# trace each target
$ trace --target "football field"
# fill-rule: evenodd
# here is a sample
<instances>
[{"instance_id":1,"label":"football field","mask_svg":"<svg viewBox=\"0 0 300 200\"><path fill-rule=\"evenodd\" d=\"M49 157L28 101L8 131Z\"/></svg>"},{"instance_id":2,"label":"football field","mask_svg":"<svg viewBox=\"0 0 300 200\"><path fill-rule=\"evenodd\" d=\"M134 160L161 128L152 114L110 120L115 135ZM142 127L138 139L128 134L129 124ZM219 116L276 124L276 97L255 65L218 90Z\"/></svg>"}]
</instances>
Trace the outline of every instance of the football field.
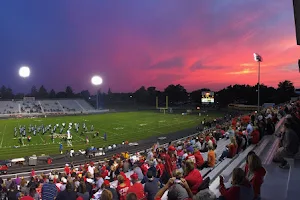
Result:
<instances>
[{"instance_id":1,"label":"football field","mask_svg":"<svg viewBox=\"0 0 300 200\"><path fill-rule=\"evenodd\" d=\"M0 160L6 159L17 158L25 156L47 154L45 155L59 154L59 144L62 143L64 152L72 148L76 151L80 149L85 149L90 146L101 147L115 144L119 144L125 141L134 142L154 136L169 133L188 128L194 127L200 124L204 117L200 117L196 115L166 114L151 112L124 112L120 113L111 113L95 115L69 116L41 118L11 119L6 119L0 120ZM34 136L31 130L30 134L28 128L31 126L41 127L42 125L45 127L51 125L51 127L57 126L57 129L52 135L50 130L43 135L41 131ZM73 124L70 130L72 137L72 147L67 147L67 142L61 138L66 137L69 123ZM205 117L207 120L222 116L222 114L214 112ZM26 137L21 137L19 130L20 126L26 126ZM66 127L61 134L59 133L63 123L65 123ZM79 132L75 131L74 124L79 123ZM88 128L83 134L83 124ZM107 141L103 140L104 132L107 136ZM31 137L31 141L26 140L29 134ZM89 144L86 144L86 136L89 140ZM94 136L96 132L99 132L99 136ZM93 124L95 130L90 130ZM17 129L17 136L15 136L15 129Z\"/></svg>"}]
</instances>

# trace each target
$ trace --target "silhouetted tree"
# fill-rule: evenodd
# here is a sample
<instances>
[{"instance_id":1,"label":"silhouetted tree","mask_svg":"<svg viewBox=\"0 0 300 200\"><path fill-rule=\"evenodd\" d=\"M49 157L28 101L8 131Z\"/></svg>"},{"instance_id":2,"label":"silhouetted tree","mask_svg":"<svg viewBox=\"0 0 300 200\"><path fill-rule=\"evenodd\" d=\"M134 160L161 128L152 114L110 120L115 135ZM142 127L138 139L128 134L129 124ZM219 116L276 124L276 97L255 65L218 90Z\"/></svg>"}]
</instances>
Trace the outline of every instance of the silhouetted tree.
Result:
<instances>
[{"instance_id":1,"label":"silhouetted tree","mask_svg":"<svg viewBox=\"0 0 300 200\"><path fill-rule=\"evenodd\" d=\"M49 98L54 99L52 98L56 98L56 94L54 89L51 89L50 93L49 94Z\"/></svg>"},{"instance_id":2,"label":"silhouetted tree","mask_svg":"<svg viewBox=\"0 0 300 200\"><path fill-rule=\"evenodd\" d=\"M149 95L147 91L143 85L142 87L137 90L134 94L134 99L135 97L136 102L144 104L147 103L147 102Z\"/></svg>"},{"instance_id":3,"label":"silhouetted tree","mask_svg":"<svg viewBox=\"0 0 300 200\"><path fill-rule=\"evenodd\" d=\"M66 93L64 92L59 92L56 94L56 98L66 98Z\"/></svg>"},{"instance_id":4,"label":"silhouetted tree","mask_svg":"<svg viewBox=\"0 0 300 200\"><path fill-rule=\"evenodd\" d=\"M280 103L288 101L293 97L295 96L295 88L292 82L288 80L284 80L286 81L279 82L277 90L278 92L278 102L276 103Z\"/></svg>"},{"instance_id":5,"label":"silhouetted tree","mask_svg":"<svg viewBox=\"0 0 300 200\"><path fill-rule=\"evenodd\" d=\"M74 93L72 88L70 87L72 86L67 86L65 91L66 95L66 98L73 98L74 97Z\"/></svg>"},{"instance_id":6,"label":"silhouetted tree","mask_svg":"<svg viewBox=\"0 0 300 200\"><path fill-rule=\"evenodd\" d=\"M35 97L37 97L38 93L36 86L32 86L30 96Z\"/></svg>"},{"instance_id":7,"label":"silhouetted tree","mask_svg":"<svg viewBox=\"0 0 300 200\"><path fill-rule=\"evenodd\" d=\"M164 91L165 95L169 96L169 98L170 104L175 103L183 102L187 101L188 97L188 94L185 88L181 85L180 84L176 85L170 84Z\"/></svg>"},{"instance_id":8,"label":"silhouetted tree","mask_svg":"<svg viewBox=\"0 0 300 200\"><path fill-rule=\"evenodd\" d=\"M80 92L80 96L86 100L89 100L90 96L91 96L89 91L88 90L84 90Z\"/></svg>"},{"instance_id":9,"label":"silhouetted tree","mask_svg":"<svg viewBox=\"0 0 300 200\"><path fill-rule=\"evenodd\" d=\"M42 85L39 89L38 93L38 97L41 98L47 98L48 97L48 93L44 86Z\"/></svg>"}]
</instances>

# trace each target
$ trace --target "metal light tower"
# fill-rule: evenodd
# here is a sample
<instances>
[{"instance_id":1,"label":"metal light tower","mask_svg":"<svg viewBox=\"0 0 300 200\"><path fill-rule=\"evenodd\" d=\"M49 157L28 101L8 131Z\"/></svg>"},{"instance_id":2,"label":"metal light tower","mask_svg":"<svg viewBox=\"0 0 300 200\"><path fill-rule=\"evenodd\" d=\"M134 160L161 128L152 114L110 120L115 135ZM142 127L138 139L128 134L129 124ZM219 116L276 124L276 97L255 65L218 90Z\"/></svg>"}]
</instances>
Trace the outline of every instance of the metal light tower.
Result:
<instances>
[{"instance_id":1,"label":"metal light tower","mask_svg":"<svg viewBox=\"0 0 300 200\"><path fill-rule=\"evenodd\" d=\"M93 85L97 86L99 86L103 83L103 79L99 76L96 75L92 77L91 82ZM99 94L98 87L97 88L97 98L96 96L97 100L96 103L97 107L97 111L99 108L99 96L98 96Z\"/></svg>"},{"instance_id":2,"label":"metal light tower","mask_svg":"<svg viewBox=\"0 0 300 200\"><path fill-rule=\"evenodd\" d=\"M257 98L258 98L257 112L259 113L260 109L260 62L262 62L262 58L259 54L255 53L252 55L254 55L254 59L258 64L258 94Z\"/></svg>"}]
</instances>

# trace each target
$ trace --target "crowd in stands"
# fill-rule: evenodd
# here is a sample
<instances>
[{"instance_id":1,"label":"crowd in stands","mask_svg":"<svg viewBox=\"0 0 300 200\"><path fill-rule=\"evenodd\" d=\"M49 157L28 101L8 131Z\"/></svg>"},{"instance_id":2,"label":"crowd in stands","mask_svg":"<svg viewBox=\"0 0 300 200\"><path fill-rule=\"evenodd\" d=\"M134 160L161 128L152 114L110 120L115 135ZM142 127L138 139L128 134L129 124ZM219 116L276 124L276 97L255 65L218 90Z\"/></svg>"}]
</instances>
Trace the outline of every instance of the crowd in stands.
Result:
<instances>
[{"instance_id":1,"label":"crowd in stands","mask_svg":"<svg viewBox=\"0 0 300 200\"><path fill-rule=\"evenodd\" d=\"M21 112L24 113L40 113L42 112L42 108L41 107L37 102L33 101L22 101L24 102L20 102L21 108Z\"/></svg>"},{"instance_id":2,"label":"crowd in stands","mask_svg":"<svg viewBox=\"0 0 300 200\"><path fill-rule=\"evenodd\" d=\"M226 158L235 158L251 144L258 144L264 135L274 133L276 121L285 116L284 130L278 135L283 139L274 160L280 162L282 167L286 168L287 163L285 159L285 155L295 155L299 146L300 102L277 108L275 109L267 109L259 113L254 113L244 116L240 116L221 124L215 123L213 129L206 129L197 135L169 145L161 147L156 144L147 152L135 155L139 159L132 159L126 151L96 164L92 162L76 167L66 164L64 172L58 173L54 171L49 174L36 175L33 169L29 182L19 177L15 179L0 180L1 188L1 194L11 200L19 199L24 200L28 199L59 200L63 199L78 200L98 199L105 200L158 200L163 199L165 194L167 199L172 200L194 199L209 200L217 199L216 195L209 189L210 179L201 174L201 170L205 168L212 168ZM258 155L252 151L247 155L245 167L233 169L231 182L226 184L224 178L220 175L220 200L258 200L261 196L261 190L266 172ZM228 144L220 156L215 154L219 139L228 140ZM125 175L128 171L132 171L130 176ZM203 156L206 151L207 157Z\"/></svg>"}]
</instances>

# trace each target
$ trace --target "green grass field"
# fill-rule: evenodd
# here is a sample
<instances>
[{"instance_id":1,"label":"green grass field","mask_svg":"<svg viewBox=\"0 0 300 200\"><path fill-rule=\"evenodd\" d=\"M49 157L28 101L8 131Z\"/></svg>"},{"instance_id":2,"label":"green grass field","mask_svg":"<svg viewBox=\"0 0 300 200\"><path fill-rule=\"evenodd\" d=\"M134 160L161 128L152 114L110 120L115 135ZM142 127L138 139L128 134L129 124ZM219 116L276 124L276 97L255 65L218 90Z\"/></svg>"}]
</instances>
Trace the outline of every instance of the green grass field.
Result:
<instances>
[{"instance_id":1,"label":"green grass field","mask_svg":"<svg viewBox=\"0 0 300 200\"><path fill-rule=\"evenodd\" d=\"M184 129L193 127L199 124L203 118L196 115L191 115L183 116L180 114L166 114L151 112L126 112L122 113L112 113L96 115L70 116L27 119L10 119L0 120L0 160L6 159L17 158L25 156L46 154L46 155L59 153L59 144L62 140L59 138L55 138L53 143L49 130L44 136L40 133L34 136L28 132L29 124L39 126L43 124L45 126L66 123L80 123L80 129L78 134L73 128L71 131L73 139L72 141L73 147L67 147L67 144L63 141L63 145L64 151L72 148L76 150L87 148L85 137L88 136L90 141L88 146L92 146L101 147L120 143L123 141L135 142L139 140ZM23 138L24 146L20 145L19 140L19 131L17 137L14 136L14 127L18 127L21 125L26 125L26 134L32 137L31 142L26 141L28 140ZM83 122L87 125L89 132L80 135ZM93 138L94 133L90 131L91 125L94 125L94 131L99 131L99 137ZM207 120L222 115L219 113L209 113L209 117L206 117ZM103 136L104 132L107 133L107 141L104 141L101 137ZM59 129L55 131L59 135ZM67 133L65 130L63 134ZM20 146L17 148L14 146Z\"/></svg>"}]
</instances>

